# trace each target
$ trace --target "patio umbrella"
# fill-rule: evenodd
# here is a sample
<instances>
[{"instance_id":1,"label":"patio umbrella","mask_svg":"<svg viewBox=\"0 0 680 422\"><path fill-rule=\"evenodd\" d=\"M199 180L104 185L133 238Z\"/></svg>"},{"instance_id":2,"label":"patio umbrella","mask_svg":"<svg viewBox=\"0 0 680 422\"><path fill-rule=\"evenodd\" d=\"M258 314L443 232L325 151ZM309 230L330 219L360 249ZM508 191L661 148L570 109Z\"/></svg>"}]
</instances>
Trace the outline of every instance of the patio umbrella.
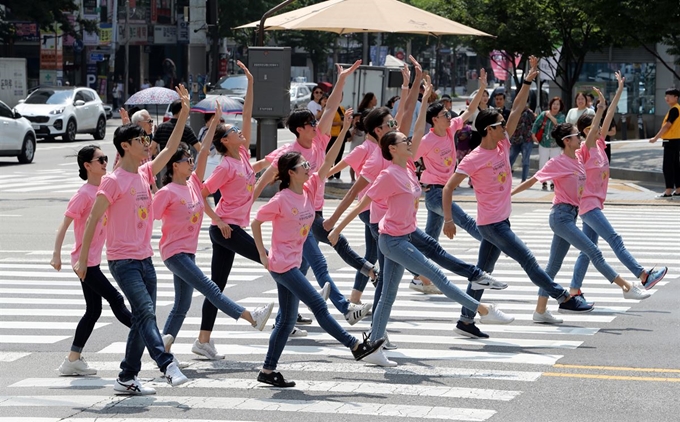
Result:
<instances>
[{"instance_id":1,"label":"patio umbrella","mask_svg":"<svg viewBox=\"0 0 680 422\"><path fill-rule=\"evenodd\" d=\"M125 103L125 105L137 105L160 104L168 104L180 98L176 91L162 87L150 87L137 92L130 97Z\"/></svg>"},{"instance_id":2,"label":"patio umbrella","mask_svg":"<svg viewBox=\"0 0 680 422\"><path fill-rule=\"evenodd\" d=\"M242 113L243 109L243 105L238 100L228 96L221 95L219 96L208 96L204 99L200 101L191 108L191 112L197 112L205 114L210 113L215 113L216 107L216 100L220 105L223 113Z\"/></svg>"},{"instance_id":3,"label":"patio umbrella","mask_svg":"<svg viewBox=\"0 0 680 422\"><path fill-rule=\"evenodd\" d=\"M378 32L422 34L435 36L450 35L492 36L481 31L441 17L397 0L329 0L324 2L316 4L268 18L265 22L265 30L311 30L333 32L340 34L362 32ZM259 25L259 20L236 28L252 28Z\"/></svg>"}]
</instances>

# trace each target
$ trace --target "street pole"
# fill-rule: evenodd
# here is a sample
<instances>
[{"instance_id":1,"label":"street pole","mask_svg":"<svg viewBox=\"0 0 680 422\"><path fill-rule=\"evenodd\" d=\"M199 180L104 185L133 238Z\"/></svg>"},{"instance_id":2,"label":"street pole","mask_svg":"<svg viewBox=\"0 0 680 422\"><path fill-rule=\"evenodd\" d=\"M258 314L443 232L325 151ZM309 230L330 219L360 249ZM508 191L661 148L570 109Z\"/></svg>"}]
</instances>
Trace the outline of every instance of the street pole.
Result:
<instances>
[{"instance_id":1,"label":"street pole","mask_svg":"<svg viewBox=\"0 0 680 422\"><path fill-rule=\"evenodd\" d=\"M130 34L129 30L130 8L130 1L126 0L126 11L125 34L125 59L124 82L124 92L122 104L126 102L128 97L129 66L129 50Z\"/></svg>"},{"instance_id":2,"label":"street pole","mask_svg":"<svg viewBox=\"0 0 680 422\"><path fill-rule=\"evenodd\" d=\"M295 0L286 0L266 12L262 17L259 24L258 31L258 41L257 46L264 46L264 25L267 18L281 9L285 7Z\"/></svg>"}]
</instances>

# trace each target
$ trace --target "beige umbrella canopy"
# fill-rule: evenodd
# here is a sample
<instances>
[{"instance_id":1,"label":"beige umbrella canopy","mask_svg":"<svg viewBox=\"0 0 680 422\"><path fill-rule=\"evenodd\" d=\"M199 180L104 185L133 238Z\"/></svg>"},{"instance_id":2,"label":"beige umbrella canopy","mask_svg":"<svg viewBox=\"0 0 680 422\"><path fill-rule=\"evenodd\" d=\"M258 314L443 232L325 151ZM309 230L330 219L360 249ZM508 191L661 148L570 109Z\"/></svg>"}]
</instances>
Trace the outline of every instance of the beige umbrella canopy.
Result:
<instances>
[{"instance_id":1,"label":"beige umbrella canopy","mask_svg":"<svg viewBox=\"0 0 680 422\"><path fill-rule=\"evenodd\" d=\"M329 0L269 18L265 21L265 30L310 30L332 32L340 34L362 32L380 32L420 34L437 36L444 35L492 36L481 31L441 17L397 0ZM253 28L259 25L259 20L239 27L236 29Z\"/></svg>"}]
</instances>

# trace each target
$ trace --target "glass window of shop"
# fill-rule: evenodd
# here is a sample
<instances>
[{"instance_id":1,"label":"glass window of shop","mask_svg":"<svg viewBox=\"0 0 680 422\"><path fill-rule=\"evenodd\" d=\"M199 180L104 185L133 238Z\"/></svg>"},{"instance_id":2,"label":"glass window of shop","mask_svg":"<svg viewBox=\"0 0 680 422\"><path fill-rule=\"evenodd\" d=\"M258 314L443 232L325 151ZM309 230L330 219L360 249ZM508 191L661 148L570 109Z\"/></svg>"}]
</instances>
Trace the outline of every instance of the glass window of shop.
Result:
<instances>
[{"instance_id":1,"label":"glass window of shop","mask_svg":"<svg viewBox=\"0 0 680 422\"><path fill-rule=\"evenodd\" d=\"M602 90L608 100L612 98L617 88L615 72L620 71L625 80L625 89L619 102L618 112L622 114L654 114L655 110L654 97L656 82L656 67L654 63L607 63L585 62L583 68L573 92L586 91L595 86Z\"/></svg>"}]
</instances>

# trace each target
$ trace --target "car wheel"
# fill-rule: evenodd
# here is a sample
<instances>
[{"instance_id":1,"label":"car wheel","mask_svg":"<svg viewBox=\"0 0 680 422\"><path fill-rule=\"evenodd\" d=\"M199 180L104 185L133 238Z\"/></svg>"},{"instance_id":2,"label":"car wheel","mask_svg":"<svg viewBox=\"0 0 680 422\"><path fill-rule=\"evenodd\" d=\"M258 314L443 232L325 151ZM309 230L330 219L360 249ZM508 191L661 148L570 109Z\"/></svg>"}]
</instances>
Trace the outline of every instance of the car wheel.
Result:
<instances>
[{"instance_id":1,"label":"car wheel","mask_svg":"<svg viewBox=\"0 0 680 422\"><path fill-rule=\"evenodd\" d=\"M36 146L36 141L32 134L30 133L26 135L22 145L21 153L18 157L18 161L23 164L27 164L33 162Z\"/></svg>"},{"instance_id":2,"label":"car wheel","mask_svg":"<svg viewBox=\"0 0 680 422\"><path fill-rule=\"evenodd\" d=\"M106 132L106 121L104 117L100 117L97 124L96 130L93 134L94 139L97 140L103 140L105 136Z\"/></svg>"},{"instance_id":3,"label":"car wheel","mask_svg":"<svg viewBox=\"0 0 680 422\"><path fill-rule=\"evenodd\" d=\"M70 119L67 124L65 133L62 136L62 140L65 142L71 142L75 141L77 130L77 128L75 120L71 119Z\"/></svg>"}]
</instances>

